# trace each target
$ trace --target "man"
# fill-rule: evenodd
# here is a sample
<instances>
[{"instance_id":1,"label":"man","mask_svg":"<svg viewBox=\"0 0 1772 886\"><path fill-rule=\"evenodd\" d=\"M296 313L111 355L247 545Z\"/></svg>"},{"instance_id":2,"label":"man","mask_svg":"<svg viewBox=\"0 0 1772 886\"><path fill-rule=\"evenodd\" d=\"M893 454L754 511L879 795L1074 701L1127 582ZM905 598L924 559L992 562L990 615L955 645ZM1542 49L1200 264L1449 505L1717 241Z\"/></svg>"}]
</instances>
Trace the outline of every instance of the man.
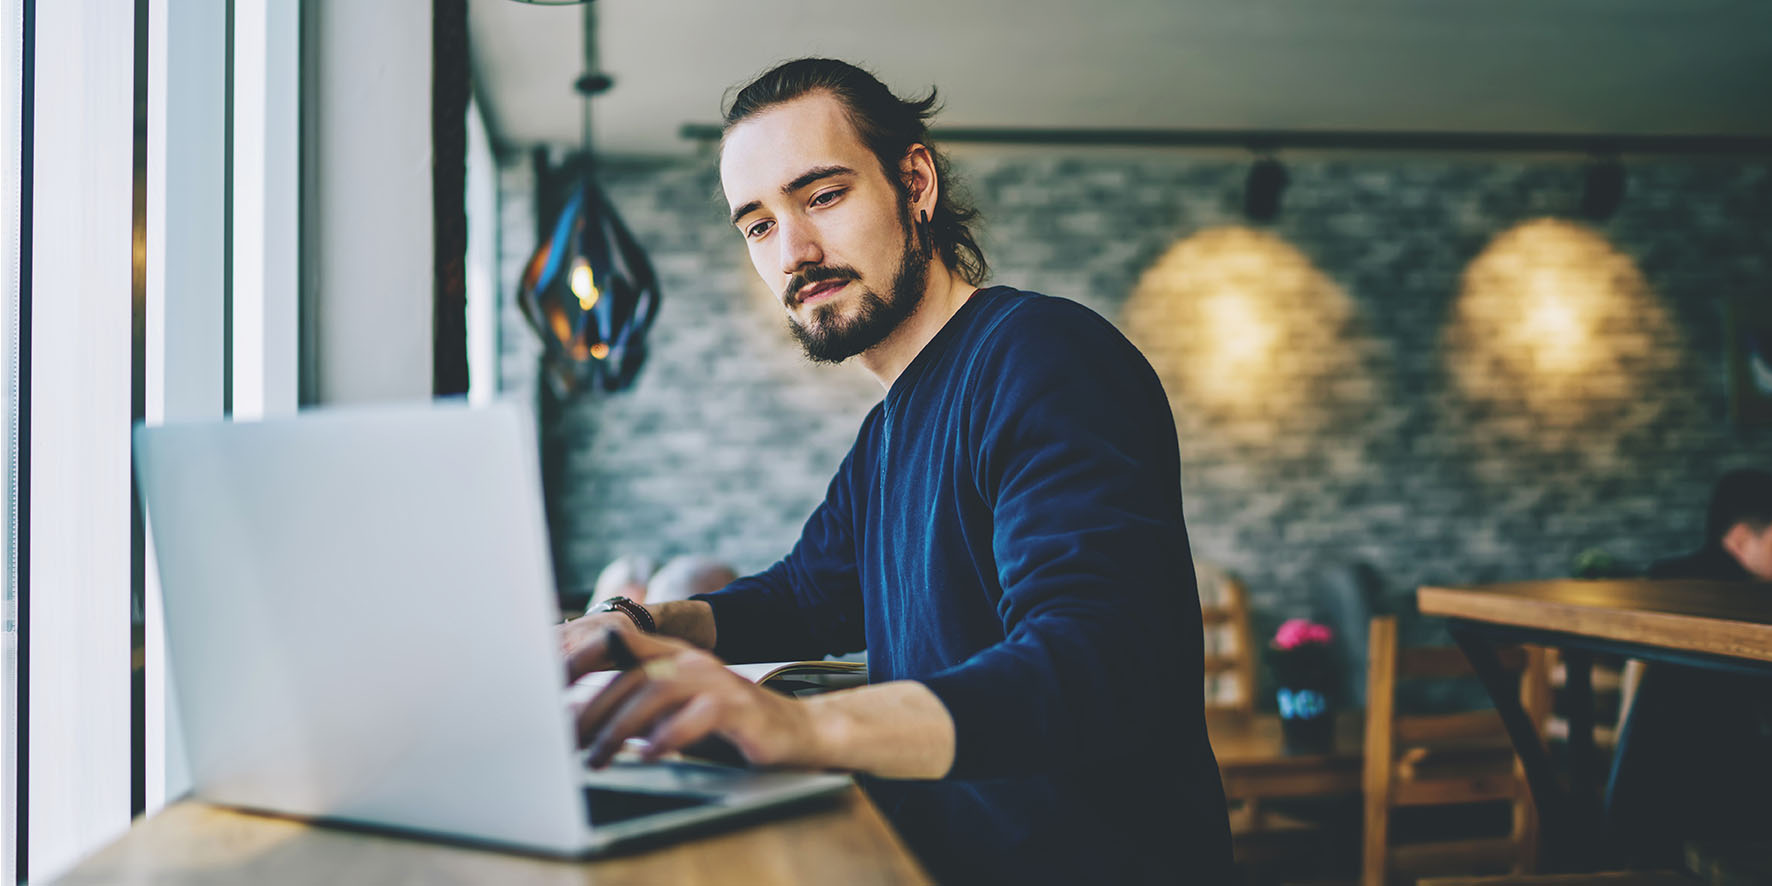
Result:
<instances>
[{"instance_id":1,"label":"man","mask_svg":"<svg viewBox=\"0 0 1772 886\"><path fill-rule=\"evenodd\" d=\"M596 607L612 597L622 596L642 602L648 598L648 583L654 572L653 560L640 554L625 554L612 561L599 573L594 585L590 607Z\"/></svg>"},{"instance_id":2,"label":"man","mask_svg":"<svg viewBox=\"0 0 1772 886\"><path fill-rule=\"evenodd\" d=\"M688 599L694 596L716 591L739 578L735 571L723 561L704 555L681 555L670 560L653 575L646 589L646 601L660 603Z\"/></svg>"},{"instance_id":3,"label":"man","mask_svg":"<svg viewBox=\"0 0 1772 886\"><path fill-rule=\"evenodd\" d=\"M1746 468L1726 472L1714 487L1707 515L1705 545L1695 553L1655 564L1649 570L1649 577L1772 582L1772 473Z\"/></svg>"},{"instance_id":4,"label":"man","mask_svg":"<svg viewBox=\"0 0 1772 886\"><path fill-rule=\"evenodd\" d=\"M730 566L717 559L702 555L679 555L655 570L651 559L640 554L625 554L610 562L600 573L595 583L591 601L586 608L587 614L602 609L607 601L614 597L623 597L638 603L659 603L684 600L696 595L718 590L739 577Z\"/></svg>"},{"instance_id":5,"label":"man","mask_svg":"<svg viewBox=\"0 0 1772 886\"><path fill-rule=\"evenodd\" d=\"M638 659L579 715L593 765L606 764L628 737L645 737L654 756L716 734L753 762L852 770L935 876L947 882L1225 883L1231 879L1224 798L1203 723L1201 623L1180 499L1178 446L1166 399L1150 366L1106 321L1074 303L1001 287L979 289L987 268L925 127L935 100L901 101L868 73L841 62L808 58L779 66L739 91L727 116L719 170L733 223L811 360L857 359L886 389L792 551L767 571L687 601L588 616L561 629L573 674ZM813 658L867 648L871 685L800 700L773 695L729 674L719 662Z\"/></svg>"},{"instance_id":6,"label":"man","mask_svg":"<svg viewBox=\"0 0 1772 886\"><path fill-rule=\"evenodd\" d=\"M1621 857L1642 865L1678 865L1685 840L1758 837L1772 830L1772 812L1763 801L1772 786L1772 685L1766 678L1657 663L1645 668L1617 752L1620 758L1611 786L1612 828ZM1772 474L1751 468L1726 472L1714 487L1707 514L1704 546L1693 554L1653 564L1647 577L1658 579L1691 579L1745 583L1772 581ZM1742 594L1765 594L1769 589L1745 586Z\"/></svg>"}]
</instances>

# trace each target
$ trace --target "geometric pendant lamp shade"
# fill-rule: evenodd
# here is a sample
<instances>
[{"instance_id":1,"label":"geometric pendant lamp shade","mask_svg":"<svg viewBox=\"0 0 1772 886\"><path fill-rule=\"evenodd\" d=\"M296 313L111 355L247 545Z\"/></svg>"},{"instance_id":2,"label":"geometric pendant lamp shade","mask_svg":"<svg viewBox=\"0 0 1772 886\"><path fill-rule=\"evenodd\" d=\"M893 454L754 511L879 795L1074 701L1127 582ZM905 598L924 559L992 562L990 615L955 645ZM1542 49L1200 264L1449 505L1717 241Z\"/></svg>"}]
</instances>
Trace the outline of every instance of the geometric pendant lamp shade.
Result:
<instances>
[{"instance_id":1,"label":"geometric pendant lamp shade","mask_svg":"<svg viewBox=\"0 0 1772 886\"><path fill-rule=\"evenodd\" d=\"M656 316L661 299L657 279L649 259L594 180L588 168L553 227L526 266L517 295L521 309L544 343L543 365L561 395L590 386L616 392L631 385L646 357L645 336Z\"/></svg>"}]
</instances>

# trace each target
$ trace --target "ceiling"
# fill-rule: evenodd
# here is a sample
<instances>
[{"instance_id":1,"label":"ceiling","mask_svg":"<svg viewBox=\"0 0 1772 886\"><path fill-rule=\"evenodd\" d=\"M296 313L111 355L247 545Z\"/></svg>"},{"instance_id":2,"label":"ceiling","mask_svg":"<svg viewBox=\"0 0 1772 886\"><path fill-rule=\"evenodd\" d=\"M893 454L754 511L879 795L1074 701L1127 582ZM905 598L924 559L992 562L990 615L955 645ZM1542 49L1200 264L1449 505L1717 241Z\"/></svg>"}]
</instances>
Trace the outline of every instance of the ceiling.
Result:
<instances>
[{"instance_id":1,"label":"ceiling","mask_svg":"<svg viewBox=\"0 0 1772 886\"><path fill-rule=\"evenodd\" d=\"M1554 133L1772 135L1772 3L1741 0L899 0L598 0L601 64L616 86L594 102L597 148L629 156L686 154L696 146L677 135L683 123L717 123L723 92L779 61L805 55L830 55L869 66L902 95L937 84L947 105L937 125L966 126L1379 130ZM582 69L583 7L542 7L506 0L469 0L477 94L501 146L579 143L580 103L570 86Z\"/></svg>"}]
</instances>

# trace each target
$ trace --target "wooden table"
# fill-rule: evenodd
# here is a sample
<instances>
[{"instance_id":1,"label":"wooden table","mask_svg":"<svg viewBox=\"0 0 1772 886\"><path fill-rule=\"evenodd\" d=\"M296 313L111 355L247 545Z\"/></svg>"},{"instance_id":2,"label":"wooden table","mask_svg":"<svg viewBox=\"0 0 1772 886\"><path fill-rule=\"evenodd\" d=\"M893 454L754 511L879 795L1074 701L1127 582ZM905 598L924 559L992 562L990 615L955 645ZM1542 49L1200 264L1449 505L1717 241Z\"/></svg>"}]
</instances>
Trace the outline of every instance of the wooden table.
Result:
<instances>
[{"instance_id":1,"label":"wooden table","mask_svg":"<svg viewBox=\"0 0 1772 886\"><path fill-rule=\"evenodd\" d=\"M1638 658L1772 673L1772 588L1735 583L1683 580L1556 580L1463 587L1422 587L1417 594L1421 613L1452 618L1475 624L1514 629L1516 634L1592 651L1619 652Z\"/></svg>"},{"instance_id":2,"label":"wooden table","mask_svg":"<svg viewBox=\"0 0 1772 886\"><path fill-rule=\"evenodd\" d=\"M577 863L304 824L293 820L248 814L189 801L176 804L137 824L124 836L57 880L56 884L250 884L256 886L327 883L496 883L502 886L564 886L622 884L920 884L932 882L859 788L853 788L839 800L783 817L666 843L648 851Z\"/></svg>"},{"instance_id":3,"label":"wooden table","mask_svg":"<svg viewBox=\"0 0 1772 886\"><path fill-rule=\"evenodd\" d=\"M1315 873L1335 835L1323 831L1317 823L1278 812L1265 801L1288 798L1359 797L1362 785L1363 711L1337 711L1333 746L1328 753L1287 755L1278 714L1207 709L1207 728L1228 802L1234 854L1239 866L1263 880L1294 874L1303 859ZM1357 825L1358 813L1349 817Z\"/></svg>"},{"instance_id":4,"label":"wooden table","mask_svg":"<svg viewBox=\"0 0 1772 886\"><path fill-rule=\"evenodd\" d=\"M1554 851L1552 862L1575 866L1590 862L1596 854L1604 812L1583 780L1595 757L1590 724L1570 718L1570 745L1575 784L1566 792L1554 777L1546 753L1493 653L1496 643L1519 642L1563 648L1567 668L1570 711L1592 712L1585 681L1591 653L1607 653L1698 668L1772 676L1772 589L1734 583L1681 580L1555 580L1466 587L1422 587L1416 596L1422 614L1451 618L1450 629L1495 701L1524 766L1544 824L1546 849ZM1627 763L1630 722L1621 729L1612 778Z\"/></svg>"},{"instance_id":5,"label":"wooden table","mask_svg":"<svg viewBox=\"0 0 1772 886\"><path fill-rule=\"evenodd\" d=\"M1361 787L1363 732L1363 711L1337 711L1334 747L1327 753L1294 755L1285 753L1278 715L1225 710L1208 710L1206 717L1210 741L1219 767L1228 801L1237 801L1276 797L1325 796L1359 794Z\"/></svg>"}]
</instances>

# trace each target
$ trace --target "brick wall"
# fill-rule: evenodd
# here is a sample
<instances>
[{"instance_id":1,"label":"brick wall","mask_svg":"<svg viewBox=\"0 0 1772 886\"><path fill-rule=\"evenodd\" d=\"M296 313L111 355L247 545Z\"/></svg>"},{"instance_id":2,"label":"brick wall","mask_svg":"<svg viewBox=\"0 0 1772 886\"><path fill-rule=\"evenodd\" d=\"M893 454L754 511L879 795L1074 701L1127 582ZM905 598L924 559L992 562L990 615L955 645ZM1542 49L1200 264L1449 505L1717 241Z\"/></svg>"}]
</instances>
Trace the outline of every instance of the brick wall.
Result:
<instances>
[{"instance_id":1,"label":"brick wall","mask_svg":"<svg viewBox=\"0 0 1772 886\"><path fill-rule=\"evenodd\" d=\"M1323 582L1358 560L1374 566L1398 601L1417 585L1566 575L1577 552L1598 546L1636 565L1695 546L1710 481L1730 466L1772 466L1772 430L1732 428L1725 404L1721 298L1772 297L1772 168L1763 162L1631 162L1625 203L1609 221L1588 225L1567 221L1580 201L1583 171L1574 161L1295 158L1279 221L1253 228L1241 218L1243 162L1109 151L1061 153L967 150L955 165L983 210L994 280L1079 300L1106 315L1146 352L1163 377L1181 433L1185 508L1195 551L1245 577L1263 630L1285 615L1308 613ZM617 553L714 553L751 572L786 552L881 389L860 367L818 368L804 362L726 221L709 160L608 168L605 183L662 274L666 301L652 340L652 357L634 390L569 402L545 431L561 453L554 494L561 580L582 588ZM534 238L519 210L525 173L505 176L509 253L518 262ZM506 331L508 384L531 385L533 351L523 327Z\"/></svg>"}]
</instances>

